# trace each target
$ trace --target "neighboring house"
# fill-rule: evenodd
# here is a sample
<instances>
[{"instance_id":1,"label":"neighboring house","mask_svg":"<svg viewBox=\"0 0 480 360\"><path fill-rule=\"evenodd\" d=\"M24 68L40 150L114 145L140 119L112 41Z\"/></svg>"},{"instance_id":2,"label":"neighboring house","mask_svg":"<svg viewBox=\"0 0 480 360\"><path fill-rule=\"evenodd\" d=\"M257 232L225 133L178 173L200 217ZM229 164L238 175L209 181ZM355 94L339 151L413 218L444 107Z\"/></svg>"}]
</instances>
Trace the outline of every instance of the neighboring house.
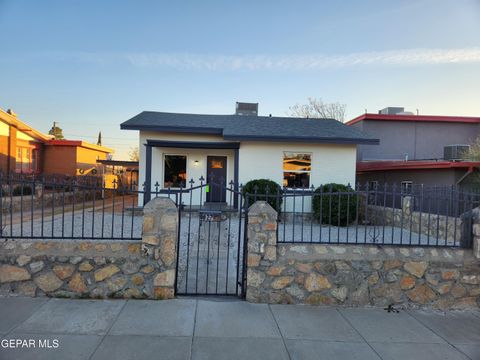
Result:
<instances>
[{"instance_id":1,"label":"neighboring house","mask_svg":"<svg viewBox=\"0 0 480 360\"><path fill-rule=\"evenodd\" d=\"M71 176L82 175L100 175L99 167L97 163L98 160L106 160L113 151L112 149L105 147L78 140L50 140L45 143L44 174L62 174Z\"/></svg>"},{"instance_id":2,"label":"neighboring house","mask_svg":"<svg viewBox=\"0 0 480 360\"><path fill-rule=\"evenodd\" d=\"M0 169L4 174L15 173L42 173L43 144L51 139L51 136L41 133L18 119L15 113L11 110L4 111L0 108Z\"/></svg>"},{"instance_id":3,"label":"neighboring house","mask_svg":"<svg viewBox=\"0 0 480 360\"><path fill-rule=\"evenodd\" d=\"M462 154L468 147L480 134L480 117L414 115L403 111L403 108L386 108L375 114L366 113L346 123L351 127L369 134L374 137L380 139L380 146L374 146L360 145L357 153L357 179L362 183L367 181L372 182L395 184L408 190L414 184L420 184L437 186L442 185L457 185L463 188L470 188L478 177L480 166L480 162L464 160Z\"/></svg>"},{"instance_id":4,"label":"neighboring house","mask_svg":"<svg viewBox=\"0 0 480 360\"><path fill-rule=\"evenodd\" d=\"M149 184L146 189L154 190L157 181L161 189L187 187L191 178L198 185L200 176L209 182L219 182L222 178L225 185L233 182L235 187L250 180L263 178L270 179L288 188L306 188L332 182L353 185L355 180L356 144L377 144L378 140L332 119L315 119L257 116L251 114L258 113L248 108L247 115L240 115L244 103L238 103L236 115L208 115L153 112L143 112L120 125L122 129L140 131L140 151L139 182ZM207 202L225 202L225 193L207 194ZM150 194L146 191L144 204L150 199Z\"/></svg>"},{"instance_id":5,"label":"neighboring house","mask_svg":"<svg viewBox=\"0 0 480 360\"><path fill-rule=\"evenodd\" d=\"M56 140L50 135L44 134L21 121L11 109L6 112L0 109L0 171L6 175L14 173L29 174L45 174L68 175L68 176L93 174L97 172L97 160L105 160L113 150L105 147L92 144L83 141L71 140Z\"/></svg>"}]
</instances>

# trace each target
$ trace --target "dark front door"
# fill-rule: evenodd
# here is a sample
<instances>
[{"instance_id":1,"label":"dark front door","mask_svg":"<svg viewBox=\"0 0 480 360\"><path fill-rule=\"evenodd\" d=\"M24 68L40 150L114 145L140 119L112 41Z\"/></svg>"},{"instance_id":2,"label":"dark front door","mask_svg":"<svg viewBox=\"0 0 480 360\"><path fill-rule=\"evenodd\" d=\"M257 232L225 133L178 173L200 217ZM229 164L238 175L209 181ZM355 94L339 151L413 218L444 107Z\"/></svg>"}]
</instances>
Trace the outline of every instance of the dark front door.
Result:
<instances>
[{"instance_id":1,"label":"dark front door","mask_svg":"<svg viewBox=\"0 0 480 360\"><path fill-rule=\"evenodd\" d=\"M207 202L226 202L226 193L225 189L226 187L227 165L227 156L207 156L207 181L209 185L209 191L207 194Z\"/></svg>"}]
</instances>

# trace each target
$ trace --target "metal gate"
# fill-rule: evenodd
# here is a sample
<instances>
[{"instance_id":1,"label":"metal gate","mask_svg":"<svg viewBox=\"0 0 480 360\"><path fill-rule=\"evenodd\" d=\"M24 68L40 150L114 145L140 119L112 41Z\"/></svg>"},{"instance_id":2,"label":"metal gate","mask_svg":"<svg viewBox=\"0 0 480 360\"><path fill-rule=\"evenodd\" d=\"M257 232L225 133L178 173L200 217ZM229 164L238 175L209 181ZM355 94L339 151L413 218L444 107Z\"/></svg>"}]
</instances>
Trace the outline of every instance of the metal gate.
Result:
<instances>
[{"instance_id":1,"label":"metal gate","mask_svg":"<svg viewBox=\"0 0 480 360\"><path fill-rule=\"evenodd\" d=\"M241 193L232 182L227 186L222 183L208 183L201 177L197 186L192 179L189 188L182 189L178 197L179 219L176 288L176 295L223 295L244 296L245 270L245 254L247 215L245 202ZM216 193L224 193L225 196L211 196ZM217 199L217 202L208 202L207 199Z\"/></svg>"}]
</instances>

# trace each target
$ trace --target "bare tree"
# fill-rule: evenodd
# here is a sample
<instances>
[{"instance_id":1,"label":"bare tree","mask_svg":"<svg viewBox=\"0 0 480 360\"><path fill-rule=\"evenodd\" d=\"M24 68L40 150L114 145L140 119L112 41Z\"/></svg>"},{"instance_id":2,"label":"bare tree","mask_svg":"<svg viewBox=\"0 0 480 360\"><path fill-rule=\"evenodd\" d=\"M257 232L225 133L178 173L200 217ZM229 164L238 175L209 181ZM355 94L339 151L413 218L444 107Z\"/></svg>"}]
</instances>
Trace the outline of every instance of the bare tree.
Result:
<instances>
[{"instance_id":1,"label":"bare tree","mask_svg":"<svg viewBox=\"0 0 480 360\"><path fill-rule=\"evenodd\" d=\"M463 154L465 156L463 156L465 160L474 161L480 161L480 136L470 144L470 147L468 151Z\"/></svg>"},{"instance_id":2,"label":"bare tree","mask_svg":"<svg viewBox=\"0 0 480 360\"><path fill-rule=\"evenodd\" d=\"M133 146L135 147L131 147L128 154L131 161L139 161L139 147L137 146Z\"/></svg>"},{"instance_id":3,"label":"bare tree","mask_svg":"<svg viewBox=\"0 0 480 360\"><path fill-rule=\"evenodd\" d=\"M480 137L479 135L470 145L470 149L463 154L463 159L467 161L480 161ZM480 185L480 174L477 170L470 176L474 177L472 179L472 186L476 186Z\"/></svg>"},{"instance_id":4,"label":"bare tree","mask_svg":"<svg viewBox=\"0 0 480 360\"><path fill-rule=\"evenodd\" d=\"M288 115L296 117L315 118L326 118L335 119L339 121L345 122L346 104L342 104L338 102L332 103L326 103L321 99L310 97L309 96L307 104L297 104L293 106L289 107Z\"/></svg>"}]
</instances>

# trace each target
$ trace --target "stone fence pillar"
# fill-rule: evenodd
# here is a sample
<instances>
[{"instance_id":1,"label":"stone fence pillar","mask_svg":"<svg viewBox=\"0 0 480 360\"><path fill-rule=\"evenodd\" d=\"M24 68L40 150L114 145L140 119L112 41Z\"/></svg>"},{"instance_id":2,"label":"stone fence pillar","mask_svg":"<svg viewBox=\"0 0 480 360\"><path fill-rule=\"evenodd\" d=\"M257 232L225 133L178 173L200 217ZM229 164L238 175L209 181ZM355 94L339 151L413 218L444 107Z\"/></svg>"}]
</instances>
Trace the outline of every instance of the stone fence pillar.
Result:
<instances>
[{"instance_id":1,"label":"stone fence pillar","mask_svg":"<svg viewBox=\"0 0 480 360\"><path fill-rule=\"evenodd\" d=\"M246 291L246 300L252 302L267 302L269 294L262 290L265 288L261 286L266 277L265 273L277 259L277 212L265 201L257 201L250 207L248 212L247 245L247 268Z\"/></svg>"},{"instance_id":2,"label":"stone fence pillar","mask_svg":"<svg viewBox=\"0 0 480 360\"><path fill-rule=\"evenodd\" d=\"M414 209L413 206L413 197L411 196L404 196L402 200L402 211L403 211L405 216L410 216Z\"/></svg>"},{"instance_id":3,"label":"stone fence pillar","mask_svg":"<svg viewBox=\"0 0 480 360\"><path fill-rule=\"evenodd\" d=\"M176 247L178 235L178 213L176 205L171 199L167 198L157 197L146 204L143 209L144 215L142 242L142 254L157 263L155 267L158 272L154 278L153 289L153 296L157 299L169 299L174 298L175 294L176 261L177 253Z\"/></svg>"},{"instance_id":4,"label":"stone fence pillar","mask_svg":"<svg viewBox=\"0 0 480 360\"><path fill-rule=\"evenodd\" d=\"M472 210L473 242L473 250L474 256L478 259L480 259L480 207L478 207Z\"/></svg>"}]
</instances>

